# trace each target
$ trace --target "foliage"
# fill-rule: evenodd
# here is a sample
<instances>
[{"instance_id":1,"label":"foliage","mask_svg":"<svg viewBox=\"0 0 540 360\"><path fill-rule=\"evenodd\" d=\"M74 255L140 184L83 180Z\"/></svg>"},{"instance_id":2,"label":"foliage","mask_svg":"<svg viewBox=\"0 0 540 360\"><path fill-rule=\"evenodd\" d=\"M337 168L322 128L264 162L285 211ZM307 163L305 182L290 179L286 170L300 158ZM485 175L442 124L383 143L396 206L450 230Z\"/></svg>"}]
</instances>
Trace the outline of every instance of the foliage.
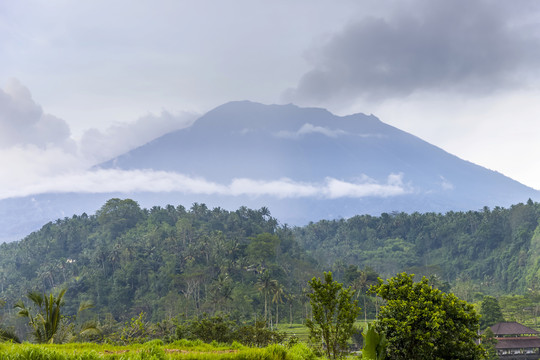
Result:
<instances>
[{"instance_id":1,"label":"foliage","mask_svg":"<svg viewBox=\"0 0 540 360\"><path fill-rule=\"evenodd\" d=\"M64 296L67 289L63 289L56 297L52 294L39 293L33 290L26 295L37 308L33 312L32 308L26 306L22 300L16 303L14 307L19 309L18 315L27 318L33 330L32 335L37 343L62 343L70 341L79 340L87 336L95 336L100 334L100 330L97 327L95 321L88 321L82 324L77 324L77 315L67 316L62 313L61 309L64 305ZM92 307L91 302L82 302L79 307L79 310L77 314ZM13 341L17 341L12 332L7 332L7 336L11 336Z\"/></svg>"},{"instance_id":2,"label":"foliage","mask_svg":"<svg viewBox=\"0 0 540 360\"><path fill-rule=\"evenodd\" d=\"M248 346L263 347L275 343L282 343L287 337L285 333L269 329L264 321L258 321L253 324L243 324L239 325L228 317L220 314L213 316L204 313L201 318L190 320L178 325L176 329L176 335L177 339L200 340L206 342L230 343L237 342Z\"/></svg>"},{"instance_id":3,"label":"foliage","mask_svg":"<svg viewBox=\"0 0 540 360\"><path fill-rule=\"evenodd\" d=\"M6 342L4 341L19 343L21 342L19 338L15 333L15 332L10 329L6 328L0 323L0 338L0 342ZM5 305L5 301L4 301L0 299L0 307L2 307ZM0 316L0 322L2 320Z\"/></svg>"},{"instance_id":4,"label":"foliage","mask_svg":"<svg viewBox=\"0 0 540 360\"><path fill-rule=\"evenodd\" d=\"M491 329L491 328L487 327L483 333L481 339L481 341L482 345L486 352L486 359L489 360L498 360L499 358L497 354L496 348L497 340L495 337L495 335Z\"/></svg>"},{"instance_id":5,"label":"foliage","mask_svg":"<svg viewBox=\"0 0 540 360\"><path fill-rule=\"evenodd\" d=\"M150 337L165 336L172 339L175 326L170 324L173 318L196 319L206 313L211 316L226 312L235 323L251 323L262 318L271 327L283 322L286 313L289 323L302 321L312 313L304 285L314 276L320 276L323 269L332 271L334 278L355 290L355 298L362 306L364 320L375 317L382 299L365 292L380 274L388 277L402 270L428 276L432 285L447 293L451 285L453 293L465 300L478 301L488 294L498 298L505 318L535 326L540 310L540 290L537 285L540 272L540 204L530 201L507 208L485 208L479 211L418 214L392 213L379 216L363 215L332 221L325 220L294 228L279 224L266 208L255 210L244 207L231 211L195 203L189 208L169 205L142 209L135 201L128 199L111 199L94 215L81 214L51 222L20 241L0 245L0 298L7 303L0 311L3 326L23 335L23 326L10 311L29 289L50 293L62 288L70 288L61 312L71 318L77 314L79 303L88 300L95 304L95 311L80 314L77 327L70 330L80 340L97 340L100 336L78 337L80 325L93 320L103 331L103 338L116 333L118 342L124 324L144 311L147 321L156 324Z\"/></svg>"},{"instance_id":6,"label":"foliage","mask_svg":"<svg viewBox=\"0 0 540 360\"><path fill-rule=\"evenodd\" d=\"M267 346L270 344L281 343L288 337L284 332L269 329L263 321L258 321L253 324L240 326L237 330L236 335L237 341L248 346L262 347Z\"/></svg>"},{"instance_id":7,"label":"foliage","mask_svg":"<svg viewBox=\"0 0 540 360\"><path fill-rule=\"evenodd\" d=\"M94 304L94 314L99 314L99 325L105 337L116 333L116 341L121 342L120 337L124 324L144 312L148 322L165 324L174 318L193 319L208 314L228 313L235 322L253 323L256 319L267 318L269 326L278 321L284 307L285 295L291 296L287 313L291 321L302 322L304 312L302 286L319 271L316 263L301 250L288 227L280 227L267 209L253 210L243 207L235 211L208 208L203 204L195 204L189 209L171 206L142 209L132 200L111 199L94 215L82 214L47 224L39 231L18 242L0 245L0 296L8 303L0 312L10 326L17 326L17 333L23 330L8 311L30 289L37 289L41 292L52 292L59 288L69 288L69 295L61 309L66 316L76 316L79 303L89 300ZM79 318L80 322L97 321L96 315L85 313ZM258 291L258 282L264 272L268 286ZM170 329L168 324L166 329L155 329L156 335Z\"/></svg>"},{"instance_id":8,"label":"foliage","mask_svg":"<svg viewBox=\"0 0 540 360\"><path fill-rule=\"evenodd\" d=\"M15 304L15 308L19 309L18 315L22 317L28 318L29 324L33 329L32 335L37 343L54 343L61 326L62 319L61 308L63 305L63 299L66 289L62 289L56 297L51 293L48 295L44 293L42 294L33 290L27 294L28 299L38 308L33 312L31 308L26 306L22 300Z\"/></svg>"},{"instance_id":9,"label":"foliage","mask_svg":"<svg viewBox=\"0 0 540 360\"><path fill-rule=\"evenodd\" d=\"M21 342L19 338L15 332L9 329L4 328L0 327L0 342L10 342L19 343Z\"/></svg>"},{"instance_id":10,"label":"foliage","mask_svg":"<svg viewBox=\"0 0 540 360\"><path fill-rule=\"evenodd\" d=\"M481 347L476 344L479 318L471 305L459 299L454 294L447 294L431 287L427 278L423 277L421 281L417 283L413 282L414 275L401 273L384 283L380 278L378 285L372 286L371 290L385 300L386 304L381 309L376 322L377 332L385 335L388 341L387 354L387 359L481 359L484 353Z\"/></svg>"},{"instance_id":11,"label":"foliage","mask_svg":"<svg viewBox=\"0 0 540 360\"><path fill-rule=\"evenodd\" d=\"M147 321L145 312L141 312L137 317L133 317L130 321L125 323L120 334L120 339L123 344L143 343L148 341L151 337L152 333L152 328L151 324Z\"/></svg>"},{"instance_id":12,"label":"foliage","mask_svg":"<svg viewBox=\"0 0 540 360\"><path fill-rule=\"evenodd\" d=\"M231 343L237 339L235 335L235 326L236 324L227 317L220 314L213 316L209 316L208 314L204 314L201 318L188 321L183 324L179 324L176 329L176 337L179 339L188 339L192 340L199 339L208 343L215 341L222 343Z\"/></svg>"},{"instance_id":13,"label":"foliage","mask_svg":"<svg viewBox=\"0 0 540 360\"><path fill-rule=\"evenodd\" d=\"M324 282L319 278L313 278L309 283L313 293L308 294L313 311L313 320L307 319L306 324L310 331L310 340L315 344L322 341L326 354L330 358L335 359L342 356L347 350L347 343L351 336L356 331L354 323L360 311L357 300L353 300L354 292L351 288L343 288L343 285L333 280L332 272L324 272Z\"/></svg>"},{"instance_id":14,"label":"foliage","mask_svg":"<svg viewBox=\"0 0 540 360\"><path fill-rule=\"evenodd\" d=\"M370 323L365 333L362 334L364 338L364 345L362 351L362 360L384 360L386 356L386 347L388 342L384 333L380 334L375 328L372 323Z\"/></svg>"},{"instance_id":15,"label":"foliage","mask_svg":"<svg viewBox=\"0 0 540 360\"><path fill-rule=\"evenodd\" d=\"M485 296L481 303L480 314L481 315L480 322L480 328L484 328L489 327L497 323L505 321L498 301L497 299L491 296Z\"/></svg>"},{"instance_id":16,"label":"foliage","mask_svg":"<svg viewBox=\"0 0 540 360\"><path fill-rule=\"evenodd\" d=\"M436 213L384 213L380 216L358 215L348 219L324 220L293 229L298 243L320 262L324 268L332 268L335 276L347 283L337 266L355 264L362 268L369 266L384 277L390 277L401 271L413 272L426 277L437 276L453 285L461 281L460 298L472 302L475 291L493 295L500 293L524 293L528 288L535 289L540 278L540 204L530 201L506 209L498 207L491 209L486 207L479 211ZM444 291L449 289L437 286Z\"/></svg>"}]
</instances>

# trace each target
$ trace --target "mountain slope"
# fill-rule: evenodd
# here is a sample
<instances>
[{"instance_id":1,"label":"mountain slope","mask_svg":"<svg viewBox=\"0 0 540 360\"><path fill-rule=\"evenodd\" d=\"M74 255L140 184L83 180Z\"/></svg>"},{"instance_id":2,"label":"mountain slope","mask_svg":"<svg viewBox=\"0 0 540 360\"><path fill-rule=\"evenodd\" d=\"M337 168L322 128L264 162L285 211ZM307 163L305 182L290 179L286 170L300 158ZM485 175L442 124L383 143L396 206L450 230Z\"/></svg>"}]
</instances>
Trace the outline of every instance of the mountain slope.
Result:
<instances>
[{"instance_id":1,"label":"mountain slope","mask_svg":"<svg viewBox=\"0 0 540 360\"><path fill-rule=\"evenodd\" d=\"M302 224L323 219L347 217L359 214L377 215L383 212L445 212L451 210L476 210L485 207L506 207L529 199L540 200L539 192L500 174L460 159L414 136L382 122L373 115L357 114L341 117L319 108L301 108L294 105L266 105L245 101L228 103L218 107L198 119L191 127L173 132L96 167L111 170L163 171L187 176L186 188L165 191L156 186L153 192L78 194L42 194L30 197L0 201L0 242L20 238L49 221L84 212L91 214L110 197L134 198L144 207L171 204L189 206L195 202L233 210L241 206L253 208L268 207L274 216L284 223Z\"/></svg>"},{"instance_id":2,"label":"mountain slope","mask_svg":"<svg viewBox=\"0 0 540 360\"><path fill-rule=\"evenodd\" d=\"M228 184L235 179L242 178L268 182L286 178L296 183L320 184L335 179L334 185L343 182L341 192L311 197L281 199L291 204L302 202L310 205L300 207L308 211L304 215L305 220L315 220L329 215L348 216L358 213L377 213L383 211L437 211L477 209L486 206L506 206L532 198L538 198L538 192L498 173L462 160L414 136L383 123L375 117L358 114L342 117L336 116L323 109L297 107L293 105L265 105L249 102L231 102L214 109L199 119L192 127L168 134L111 161L101 165L105 168L165 170L200 177L223 184ZM310 212L314 198L335 210L323 214ZM347 186L357 186L355 191L346 191Z\"/></svg>"}]
</instances>

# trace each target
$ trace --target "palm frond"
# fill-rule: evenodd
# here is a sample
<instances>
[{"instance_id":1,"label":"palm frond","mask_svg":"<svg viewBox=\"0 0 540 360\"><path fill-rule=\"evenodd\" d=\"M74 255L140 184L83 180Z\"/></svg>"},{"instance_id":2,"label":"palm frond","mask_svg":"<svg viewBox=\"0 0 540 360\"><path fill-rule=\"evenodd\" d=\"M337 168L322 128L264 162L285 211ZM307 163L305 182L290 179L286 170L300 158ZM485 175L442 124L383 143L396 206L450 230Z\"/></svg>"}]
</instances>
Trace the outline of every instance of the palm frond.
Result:
<instances>
[{"instance_id":1,"label":"palm frond","mask_svg":"<svg viewBox=\"0 0 540 360\"><path fill-rule=\"evenodd\" d=\"M14 331L0 327L0 341L4 342L7 341L13 342L16 343L21 343L21 341Z\"/></svg>"}]
</instances>

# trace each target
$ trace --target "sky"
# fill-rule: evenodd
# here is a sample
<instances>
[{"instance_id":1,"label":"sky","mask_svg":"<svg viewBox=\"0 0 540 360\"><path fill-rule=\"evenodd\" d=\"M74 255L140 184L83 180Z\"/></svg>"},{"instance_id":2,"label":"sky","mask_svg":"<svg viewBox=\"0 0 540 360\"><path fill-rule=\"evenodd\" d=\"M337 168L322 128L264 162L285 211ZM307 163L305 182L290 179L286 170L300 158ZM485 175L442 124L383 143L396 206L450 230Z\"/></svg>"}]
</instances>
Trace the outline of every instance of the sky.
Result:
<instances>
[{"instance_id":1,"label":"sky","mask_svg":"<svg viewBox=\"0 0 540 360\"><path fill-rule=\"evenodd\" d=\"M504 174L538 190L540 184L540 3L532 0L498 1L468 0L346 0L334 1L312 0L213 0L109 0L105 1L25 0L0 2L0 195L0 199L57 190L76 191L82 184L93 191L141 190L166 173L137 178L137 185L128 183L134 174L89 170L92 166L134 148L168 132L189 126L198 116L230 100L248 100L271 104L293 103L300 106L323 107L338 115L357 113L373 114L385 122L419 137L459 157Z\"/></svg>"}]
</instances>

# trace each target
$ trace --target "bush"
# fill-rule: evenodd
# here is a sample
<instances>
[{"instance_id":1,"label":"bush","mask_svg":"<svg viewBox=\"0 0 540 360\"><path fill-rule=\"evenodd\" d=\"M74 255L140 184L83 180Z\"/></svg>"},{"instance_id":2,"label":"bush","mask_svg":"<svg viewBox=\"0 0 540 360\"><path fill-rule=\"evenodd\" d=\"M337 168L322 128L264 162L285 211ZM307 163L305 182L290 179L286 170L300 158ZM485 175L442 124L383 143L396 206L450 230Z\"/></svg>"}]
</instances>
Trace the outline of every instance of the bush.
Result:
<instances>
[{"instance_id":1,"label":"bush","mask_svg":"<svg viewBox=\"0 0 540 360\"><path fill-rule=\"evenodd\" d=\"M262 347L277 343L282 343L287 337L285 333L280 332L268 329L264 321L258 321L251 325L243 325L239 326L227 317L219 315L211 317L205 314L201 319L192 320L176 326L176 339L194 340L198 339L208 343L214 342L231 344L236 341L244 345L251 346Z\"/></svg>"}]
</instances>

